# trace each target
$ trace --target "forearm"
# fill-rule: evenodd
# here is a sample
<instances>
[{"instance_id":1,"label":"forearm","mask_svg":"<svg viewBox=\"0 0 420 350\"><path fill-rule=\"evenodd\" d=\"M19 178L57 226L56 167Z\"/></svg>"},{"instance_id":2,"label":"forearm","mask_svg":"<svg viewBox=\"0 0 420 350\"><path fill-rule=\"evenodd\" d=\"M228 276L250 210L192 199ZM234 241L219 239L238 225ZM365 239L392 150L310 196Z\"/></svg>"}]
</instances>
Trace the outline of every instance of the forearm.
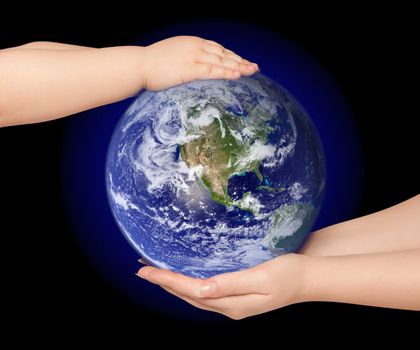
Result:
<instances>
[{"instance_id":1,"label":"forearm","mask_svg":"<svg viewBox=\"0 0 420 350\"><path fill-rule=\"evenodd\" d=\"M25 44L21 45L0 50L0 54L2 52L16 50L30 49L47 50L80 50L93 49L95 48L85 46L75 45L62 43L43 41L34 41L36 42L32 42Z\"/></svg>"},{"instance_id":2,"label":"forearm","mask_svg":"<svg viewBox=\"0 0 420 350\"><path fill-rule=\"evenodd\" d=\"M140 47L117 47L113 48L81 50L47 50L32 49L4 51L0 52L0 126L44 121L65 116L98 106L110 103L129 97L142 89L144 83L142 75L142 55L144 48Z\"/></svg>"},{"instance_id":3,"label":"forearm","mask_svg":"<svg viewBox=\"0 0 420 350\"><path fill-rule=\"evenodd\" d=\"M31 42L14 48L17 49L34 49L47 50L45 49L52 50L80 50L93 49L95 48L83 46L70 44L61 43L44 41L37 41L35 42Z\"/></svg>"},{"instance_id":4,"label":"forearm","mask_svg":"<svg viewBox=\"0 0 420 350\"><path fill-rule=\"evenodd\" d=\"M330 257L317 257L305 256L302 291L299 301L329 301L414 310L420 310L420 249L413 249L404 251L372 254Z\"/></svg>"},{"instance_id":5,"label":"forearm","mask_svg":"<svg viewBox=\"0 0 420 350\"><path fill-rule=\"evenodd\" d=\"M420 208L420 195L417 196L397 205L379 212L322 229L313 233L299 253L310 255L325 256L332 255L337 255L360 254L403 250L407 249L420 248L420 222L419 218Z\"/></svg>"}]
</instances>

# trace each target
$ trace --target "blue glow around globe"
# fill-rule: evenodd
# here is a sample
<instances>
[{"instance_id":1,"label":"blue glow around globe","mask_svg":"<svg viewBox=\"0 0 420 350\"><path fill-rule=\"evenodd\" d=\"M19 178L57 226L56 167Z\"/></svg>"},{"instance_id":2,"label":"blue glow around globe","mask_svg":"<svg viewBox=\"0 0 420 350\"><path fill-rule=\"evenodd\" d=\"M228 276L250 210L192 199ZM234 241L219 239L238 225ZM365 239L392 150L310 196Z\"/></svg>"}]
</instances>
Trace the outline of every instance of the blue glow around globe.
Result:
<instances>
[{"instance_id":1,"label":"blue glow around globe","mask_svg":"<svg viewBox=\"0 0 420 350\"><path fill-rule=\"evenodd\" d=\"M109 147L106 169L107 191L111 208L119 227L128 240L147 262L153 265L196 277L207 277L217 274L251 267L282 254L296 251L305 240L319 212L325 185L325 166L319 137L307 114L286 90L265 76L257 74L232 81L218 80L193 82L158 92L142 92L121 119L115 130Z\"/></svg>"}]
</instances>

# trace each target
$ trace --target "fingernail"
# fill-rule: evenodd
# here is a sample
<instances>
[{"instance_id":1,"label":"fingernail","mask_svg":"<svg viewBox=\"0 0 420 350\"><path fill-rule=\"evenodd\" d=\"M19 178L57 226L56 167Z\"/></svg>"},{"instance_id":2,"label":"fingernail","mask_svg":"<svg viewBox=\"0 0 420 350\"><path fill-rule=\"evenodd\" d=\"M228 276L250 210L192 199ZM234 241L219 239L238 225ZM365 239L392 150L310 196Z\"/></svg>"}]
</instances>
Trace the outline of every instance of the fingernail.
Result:
<instances>
[{"instance_id":1,"label":"fingernail","mask_svg":"<svg viewBox=\"0 0 420 350\"><path fill-rule=\"evenodd\" d=\"M146 273L142 270L145 268L142 268L137 271L136 275L141 278L147 280L149 279L149 274L153 271L146 272Z\"/></svg>"},{"instance_id":2,"label":"fingernail","mask_svg":"<svg viewBox=\"0 0 420 350\"><path fill-rule=\"evenodd\" d=\"M148 265L147 262L145 262L142 258L137 260L139 261L138 262L142 263L140 264Z\"/></svg>"},{"instance_id":3,"label":"fingernail","mask_svg":"<svg viewBox=\"0 0 420 350\"><path fill-rule=\"evenodd\" d=\"M209 297L214 295L217 291L217 286L216 282L212 281L208 281L210 282L206 282L201 286L200 291L200 293L199 293L201 297Z\"/></svg>"},{"instance_id":4,"label":"fingernail","mask_svg":"<svg viewBox=\"0 0 420 350\"><path fill-rule=\"evenodd\" d=\"M252 70L256 69L255 65L250 64L246 66L248 67L247 68L251 70Z\"/></svg>"},{"instance_id":5,"label":"fingernail","mask_svg":"<svg viewBox=\"0 0 420 350\"><path fill-rule=\"evenodd\" d=\"M138 277L142 278L143 279L147 279L143 276L138 272L137 272L134 274Z\"/></svg>"}]
</instances>

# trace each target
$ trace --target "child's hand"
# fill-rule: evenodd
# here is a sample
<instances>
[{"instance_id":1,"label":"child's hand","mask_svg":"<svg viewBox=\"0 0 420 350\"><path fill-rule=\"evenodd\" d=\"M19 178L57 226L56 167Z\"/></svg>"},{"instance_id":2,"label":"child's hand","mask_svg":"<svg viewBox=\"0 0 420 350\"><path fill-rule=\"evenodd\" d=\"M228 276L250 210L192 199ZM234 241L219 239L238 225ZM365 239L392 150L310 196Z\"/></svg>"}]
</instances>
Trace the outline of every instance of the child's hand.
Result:
<instances>
[{"instance_id":1,"label":"child's hand","mask_svg":"<svg viewBox=\"0 0 420 350\"><path fill-rule=\"evenodd\" d=\"M166 290L193 305L199 308L220 313L234 319L240 319L245 317L262 313L291 304L302 301L302 293L304 262L305 256L296 254L286 254L250 269L218 275L206 280L196 279L169 271L148 266L141 268L138 273L139 276L151 282L159 285Z\"/></svg>"},{"instance_id":2,"label":"child's hand","mask_svg":"<svg viewBox=\"0 0 420 350\"><path fill-rule=\"evenodd\" d=\"M84 110L115 102L134 95L144 88L151 90L160 90L197 79L236 79L243 75L250 75L258 71L258 66L247 61L216 43L196 37L179 36L158 42L147 47L133 46L123 46L97 49L49 42L36 42L0 51L0 126L21 124L45 121L77 113Z\"/></svg>"},{"instance_id":3,"label":"child's hand","mask_svg":"<svg viewBox=\"0 0 420 350\"><path fill-rule=\"evenodd\" d=\"M144 54L142 58L144 77L144 88L151 90L160 90L191 81L199 79L236 79L243 75L252 75L258 70L258 66L242 58L231 51L214 42L205 40L197 37L183 36L179 36L160 41L144 48Z\"/></svg>"}]
</instances>

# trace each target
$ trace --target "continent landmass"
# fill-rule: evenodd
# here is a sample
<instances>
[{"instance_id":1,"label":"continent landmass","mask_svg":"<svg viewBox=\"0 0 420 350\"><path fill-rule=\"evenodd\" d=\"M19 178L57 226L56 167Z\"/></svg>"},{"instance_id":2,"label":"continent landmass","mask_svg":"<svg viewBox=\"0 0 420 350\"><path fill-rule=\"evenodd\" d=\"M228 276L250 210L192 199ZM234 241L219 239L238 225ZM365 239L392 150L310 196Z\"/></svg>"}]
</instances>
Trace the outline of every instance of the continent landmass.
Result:
<instances>
[{"instance_id":1,"label":"continent landmass","mask_svg":"<svg viewBox=\"0 0 420 350\"><path fill-rule=\"evenodd\" d=\"M209 125L201 126L199 130L201 136L180 146L181 159L190 167L201 166L203 170L199 177L202 183L209 192L212 200L218 203L228 206L235 206L243 210L250 211L256 215L259 210L258 203L250 197L250 192L246 192L240 200L233 200L228 193L228 180L233 176L253 172L262 184L264 178L259 168L262 160L249 155L251 146L257 141L265 145L272 128L265 123L268 118L260 118L256 122L255 117L248 120L226 113L221 113L219 117L214 119ZM197 118L198 112L195 110L188 116L192 119ZM240 132L248 126L248 131L245 136ZM262 188L269 188L269 186L258 186Z\"/></svg>"}]
</instances>

